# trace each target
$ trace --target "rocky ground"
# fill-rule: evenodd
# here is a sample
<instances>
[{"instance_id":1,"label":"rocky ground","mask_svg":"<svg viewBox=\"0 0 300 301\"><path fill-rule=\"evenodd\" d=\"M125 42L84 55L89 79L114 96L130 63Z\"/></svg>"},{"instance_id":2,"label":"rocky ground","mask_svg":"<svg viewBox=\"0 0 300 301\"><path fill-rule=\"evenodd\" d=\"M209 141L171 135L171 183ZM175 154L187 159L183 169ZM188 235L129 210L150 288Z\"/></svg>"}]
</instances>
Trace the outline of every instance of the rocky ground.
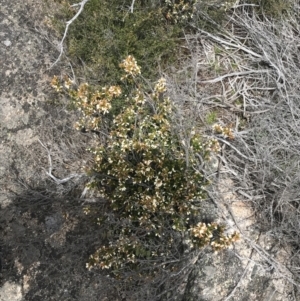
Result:
<instances>
[{"instance_id":1,"label":"rocky ground","mask_svg":"<svg viewBox=\"0 0 300 301\"><path fill-rule=\"evenodd\" d=\"M93 205L97 200L91 196L87 199L77 197L83 191L85 178L80 168L83 161L89 159L83 147L91 137L76 132L73 128L74 112L67 110L66 104L57 100L50 87L49 82L54 74L70 72L68 63L48 69L58 56L55 46L57 39L47 24L55 9L46 5L40 0L11 1L7 0L0 0L0 187L1 191L0 198L1 209L0 214L0 301L77 300L122 300L112 283L95 271L88 271L85 267L86 260L99 243L102 233L82 212L82 207L88 202ZM219 189L222 198L219 203L210 207L229 228L240 230L242 239L231 249L215 254L205 249L195 262L193 270L188 279L183 300L215 301L219 300L276 301L298 300L292 278L285 265L290 254L288 250L280 248L275 239L262 232L249 203L233 192L234 184L225 178L220 178ZM46 173L49 169L50 163L48 154L50 154L53 174L60 179L76 174L74 178L64 184L57 185Z\"/></svg>"}]
</instances>

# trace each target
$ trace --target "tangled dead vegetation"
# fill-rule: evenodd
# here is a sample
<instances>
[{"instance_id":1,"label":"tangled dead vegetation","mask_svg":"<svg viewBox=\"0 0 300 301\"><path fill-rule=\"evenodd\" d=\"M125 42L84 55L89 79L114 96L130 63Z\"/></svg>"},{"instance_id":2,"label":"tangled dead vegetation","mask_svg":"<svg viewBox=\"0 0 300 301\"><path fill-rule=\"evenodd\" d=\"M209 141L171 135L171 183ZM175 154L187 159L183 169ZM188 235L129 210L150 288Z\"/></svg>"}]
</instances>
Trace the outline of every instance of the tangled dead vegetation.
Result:
<instances>
[{"instance_id":1,"label":"tangled dead vegetation","mask_svg":"<svg viewBox=\"0 0 300 301\"><path fill-rule=\"evenodd\" d=\"M202 130L208 135L212 135L222 144L222 153L216 157L215 166L211 165L206 168L207 176L214 183L218 183L219 179L228 177L232 179L236 193L253 207L256 214L259 228L283 248L292 247L292 257L282 266L274 262L271 255L264 250L256 251L273 263L273 268L290 281L298 290L299 284L299 248L300 244L299 195L299 157L300 153L299 118L299 62L299 7L296 1L290 1L290 9L285 13L285 18L275 19L262 13L256 14L255 7L246 4L232 5L226 25L216 33L207 32L196 27L197 35L186 35L186 51L189 55L182 68L169 79L174 88L174 98L180 107L201 124ZM229 123L234 129L234 140L225 139L219 134L212 132L210 124L213 120L226 127ZM211 185L210 195L217 203L221 195L217 185ZM256 245L250 239L246 238L249 244Z\"/></svg>"}]
</instances>

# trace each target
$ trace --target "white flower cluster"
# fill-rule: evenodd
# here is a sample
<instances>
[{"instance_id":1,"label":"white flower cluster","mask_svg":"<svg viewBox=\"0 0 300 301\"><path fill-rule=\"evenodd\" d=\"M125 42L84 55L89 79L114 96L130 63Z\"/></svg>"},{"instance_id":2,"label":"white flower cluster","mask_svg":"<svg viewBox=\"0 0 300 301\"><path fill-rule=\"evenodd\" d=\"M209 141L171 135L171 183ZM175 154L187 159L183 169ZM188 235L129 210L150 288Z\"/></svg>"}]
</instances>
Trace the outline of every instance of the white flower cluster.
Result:
<instances>
[{"instance_id":1,"label":"white flower cluster","mask_svg":"<svg viewBox=\"0 0 300 301\"><path fill-rule=\"evenodd\" d=\"M139 67L134 57L130 55L124 59L120 65L120 66L126 73L125 77L123 77L123 79L129 77L129 76L134 77L140 74L141 72L140 65Z\"/></svg>"},{"instance_id":2,"label":"white flower cluster","mask_svg":"<svg viewBox=\"0 0 300 301\"><path fill-rule=\"evenodd\" d=\"M228 247L240 238L238 233L236 232L230 235L226 235L224 232L225 228L216 223L206 223L200 222L195 226L189 229L191 237L191 247L209 245L216 251L218 251Z\"/></svg>"},{"instance_id":3,"label":"white flower cluster","mask_svg":"<svg viewBox=\"0 0 300 301\"><path fill-rule=\"evenodd\" d=\"M214 124L212 127L214 132L218 134L220 134L225 138L229 138L227 139L233 140L234 138L233 130L232 127L228 126L224 127L219 124Z\"/></svg>"}]
</instances>

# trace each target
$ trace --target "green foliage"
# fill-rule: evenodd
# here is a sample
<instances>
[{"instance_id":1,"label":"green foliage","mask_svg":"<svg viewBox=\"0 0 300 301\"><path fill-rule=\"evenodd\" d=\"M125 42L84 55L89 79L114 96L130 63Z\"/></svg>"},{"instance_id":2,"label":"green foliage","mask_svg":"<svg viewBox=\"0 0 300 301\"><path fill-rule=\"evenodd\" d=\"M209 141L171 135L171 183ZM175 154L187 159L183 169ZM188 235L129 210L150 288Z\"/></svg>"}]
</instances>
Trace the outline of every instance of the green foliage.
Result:
<instances>
[{"instance_id":1,"label":"green foliage","mask_svg":"<svg viewBox=\"0 0 300 301\"><path fill-rule=\"evenodd\" d=\"M133 14L130 11L131 0L120 1L118 0L90 0L86 5L83 12L70 28L67 39L68 49L68 56L80 63L83 62L93 70L89 77L101 81L101 84L110 84L115 83L118 79L118 65L122 58L128 55L129 53L135 56L141 64L144 76L153 79L157 77L158 66L163 66L175 59L177 49L178 39L182 34L182 30L188 22L193 10L193 1L178 1L172 5L171 1L136 1L134 7ZM65 18L71 18L75 12L69 7L69 12Z\"/></svg>"},{"instance_id":2,"label":"green foliage","mask_svg":"<svg viewBox=\"0 0 300 301\"><path fill-rule=\"evenodd\" d=\"M217 118L217 112L215 111L211 111L213 112L208 113L206 117L206 122L210 125L214 124L216 122Z\"/></svg>"},{"instance_id":3,"label":"green foliage","mask_svg":"<svg viewBox=\"0 0 300 301\"><path fill-rule=\"evenodd\" d=\"M222 4L215 4L210 1L182 0L161 0L135 1L132 14L130 10L131 0L120 1L116 0L89 0L80 16L71 24L67 37L67 54L77 66L86 66L79 72L85 72L84 76L91 82L99 82L103 85L119 84L118 67L119 62L128 54L132 54L140 63L145 77L154 81L158 76L159 70L163 70L169 66L179 64L178 58L182 50L179 46L182 42L185 34L193 32L199 27L209 31L215 31L220 29L226 17L226 11L231 1L226 2L226 6ZM76 2L75 0L64 1L63 11L53 21L58 29L63 32L66 20L71 19L77 10L69 5Z\"/></svg>"}]
</instances>

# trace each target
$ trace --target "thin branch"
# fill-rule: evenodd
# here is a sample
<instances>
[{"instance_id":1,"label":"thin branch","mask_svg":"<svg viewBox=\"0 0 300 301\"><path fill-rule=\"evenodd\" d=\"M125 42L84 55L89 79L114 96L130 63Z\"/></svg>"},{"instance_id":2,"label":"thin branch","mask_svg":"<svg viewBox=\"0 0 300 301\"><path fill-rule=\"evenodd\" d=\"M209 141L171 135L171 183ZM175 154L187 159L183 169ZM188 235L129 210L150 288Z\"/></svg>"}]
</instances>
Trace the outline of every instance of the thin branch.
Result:
<instances>
[{"instance_id":1,"label":"thin branch","mask_svg":"<svg viewBox=\"0 0 300 301\"><path fill-rule=\"evenodd\" d=\"M134 9L135 0L132 0L132 2L130 8L130 12L133 13Z\"/></svg>"},{"instance_id":2,"label":"thin branch","mask_svg":"<svg viewBox=\"0 0 300 301\"><path fill-rule=\"evenodd\" d=\"M63 179L59 179L55 177L52 173L52 168L53 170L52 163L51 154L48 148L38 139L39 142L43 148L45 148L48 154L49 168L48 172L45 173L51 178L51 179L55 181L56 184L62 184L67 182L73 178L75 177L79 177L82 175L78 174L72 174L69 176Z\"/></svg>"},{"instance_id":3,"label":"thin branch","mask_svg":"<svg viewBox=\"0 0 300 301\"><path fill-rule=\"evenodd\" d=\"M218 77L214 79L202 81L199 81L199 83L216 83L225 79L226 78L236 76L242 76L246 75L253 74L269 73L270 71L271 70L264 69L262 70L255 70L239 72L235 72L223 75Z\"/></svg>"},{"instance_id":4,"label":"thin branch","mask_svg":"<svg viewBox=\"0 0 300 301\"><path fill-rule=\"evenodd\" d=\"M58 60L60 60L64 50L63 44L67 36L68 30L69 30L69 26L77 19L82 12L85 5L89 0L84 0L79 3L77 3L70 6L73 7L80 6L78 11L77 12L73 17L73 18L66 22L66 25L63 37L61 41L58 46L60 53L58 57L54 63L50 66L50 69L60 61Z\"/></svg>"},{"instance_id":5,"label":"thin branch","mask_svg":"<svg viewBox=\"0 0 300 301\"><path fill-rule=\"evenodd\" d=\"M225 301L229 301L234 295L237 289L242 282L242 281L245 277L248 271L251 258L252 258L254 251L254 250L252 247L251 253L248 259L248 261L243 273L239 279L237 283L230 293L227 295L226 299L223 300Z\"/></svg>"},{"instance_id":6,"label":"thin branch","mask_svg":"<svg viewBox=\"0 0 300 301\"><path fill-rule=\"evenodd\" d=\"M228 42L225 40L219 37L213 35L205 31L198 28L197 28L200 32L206 35L215 41L221 44L222 45L224 45L232 47L236 49L238 49L242 50L247 53L257 58L263 59L262 55L259 54L251 50L239 43L237 44L231 43L233 42ZM227 38L230 40L232 39Z\"/></svg>"},{"instance_id":7,"label":"thin branch","mask_svg":"<svg viewBox=\"0 0 300 301\"><path fill-rule=\"evenodd\" d=\"M217 137L216 138L216 139L224 143L234 150L241 156L245 159L246 159L253 162L257 162L257 160L255 157L254 159L250 157L248 157L240 152L239 150L230 143L224 139Z\"/></svg>"}]
</instances>

